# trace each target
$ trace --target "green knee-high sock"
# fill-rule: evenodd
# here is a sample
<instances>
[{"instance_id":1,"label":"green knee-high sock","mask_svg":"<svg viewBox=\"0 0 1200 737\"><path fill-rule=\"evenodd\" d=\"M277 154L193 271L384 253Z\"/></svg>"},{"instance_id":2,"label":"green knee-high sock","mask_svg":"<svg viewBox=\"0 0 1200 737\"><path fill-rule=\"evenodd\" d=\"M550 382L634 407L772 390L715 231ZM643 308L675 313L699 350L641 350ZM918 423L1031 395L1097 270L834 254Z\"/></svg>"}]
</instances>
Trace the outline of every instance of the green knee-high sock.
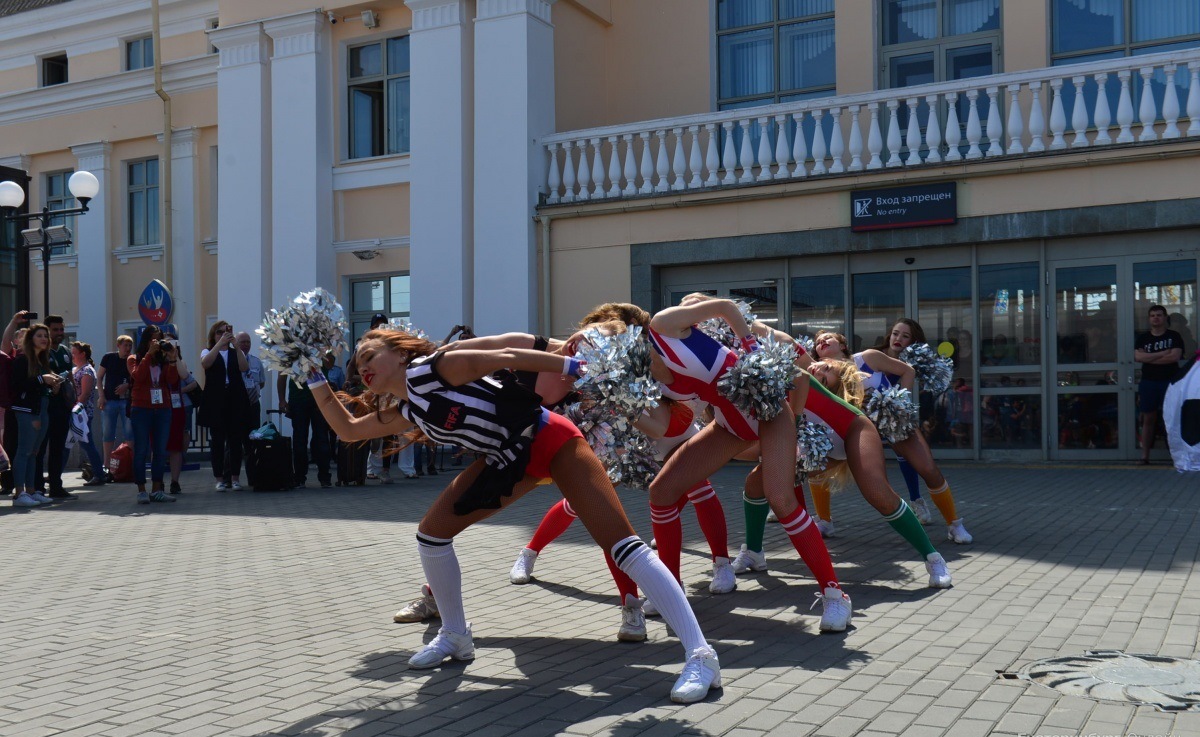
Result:
<instances>
[{"instance_id":1,"label":"green knee-high sock","mask_svg":"<svg viewBox=\"0 0 1200 737\"><path fill-rule=\"evenodd\" d=\"M889 525L895 530L921 554L923 560L929 555L937 552L927 535L919 520L906 503L902 499L900 506L893 514L884 517Z\"/></svg>"},{"instance_id":2,"label":"green knee-high sock","mask_svg":"<svg viewBox=\"0 0 1200 737\"><path fill-rule=\"evenodd\" d=\"M763 540L767 517L770 509L766 498L758 499L750 498L743 494L747 549L754 552L763 552Z\"/></svg>"}]
</instances>

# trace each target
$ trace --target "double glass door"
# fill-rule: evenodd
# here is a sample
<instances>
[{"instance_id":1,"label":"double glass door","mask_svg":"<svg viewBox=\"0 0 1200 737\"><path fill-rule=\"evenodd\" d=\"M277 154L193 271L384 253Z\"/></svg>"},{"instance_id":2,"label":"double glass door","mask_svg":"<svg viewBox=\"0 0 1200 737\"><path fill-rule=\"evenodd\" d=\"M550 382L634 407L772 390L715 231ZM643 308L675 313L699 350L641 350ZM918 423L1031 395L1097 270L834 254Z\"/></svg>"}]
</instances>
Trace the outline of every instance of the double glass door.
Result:
<instances>
[{"instance_id":1,"label":"double glass door","mask_svg":"<svg viewBox=\"0 0 1200 737\"><path fill-rule=\"evenodd\" d=\"M1185 337L1185 356L1194 351L1197 317L1196 260L1146 256L1117 259L1089 259L1052 262L1050 268L1054 302L1050 312L1056 348L1052 351L1050 373L1054 383L1051 397L1050 456L1061 459L1127 460L1140 457L1138 430L1141 424L1136 392L1141 365L1133 360L1136 335L1147 330L1146 316L1150 305L1162 305L1171 317L1170 328ZM1165 442L1160 436L1155 444L1156 457L1167 457Z\"/></svg>"},{"instance_id":2,"label":"double glass door","mask_svg":"<svg viewBox=\"0 0 1200 737\"><path fill-rule=\"evenodd\" d=\"M673 285L668 287L664 296L666 304L670 306L678 305L684 297L693 292L698 292L749 304L753 315L760 321L773 328L780 329L779 314L779 281L775 279L759 279L722 282L707 282L695 285Z\"/></svg>"},{"instance_id":3,"label":"double glass door","mask_svg":"<svg viewBox=\"0 0 1200 737\"><path fill-rule=\"evenodd\" d=\"M971 267L962 266L853 274L851 278L852 329L848 337L855 351L886 345L892 327L902 317L914 318L924 330L924 340L954 363L954 376L950 390L940 395L918 391L921 431L940 457L972 457L974 452L975 412L973 313Z\"/></svg>"}]
</instances>

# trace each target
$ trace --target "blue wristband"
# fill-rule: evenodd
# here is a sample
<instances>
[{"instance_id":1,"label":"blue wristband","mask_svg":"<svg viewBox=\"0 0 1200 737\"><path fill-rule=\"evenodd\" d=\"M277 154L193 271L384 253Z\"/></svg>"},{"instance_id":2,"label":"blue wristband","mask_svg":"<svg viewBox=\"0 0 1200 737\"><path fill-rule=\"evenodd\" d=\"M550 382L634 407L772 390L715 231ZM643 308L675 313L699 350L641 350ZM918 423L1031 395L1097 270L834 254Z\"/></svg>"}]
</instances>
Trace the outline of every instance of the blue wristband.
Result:
<instances>
[{"instance_id":1,"label":"blue wristband","mask_svg":"<svg viewBox=\"0 0 1200 737\"><path fill-rule=\"evenodd\" d=\"M323 373L318 369L313 369L306 378L306 382L309 388L328 383L327 379Z\"/></svg>"},{"instance_id":2,"label":"blue wristband","mask_svg":"<svg viewBox=\"0 0 1200 737\"><path fill-rule=\"evenodd\" d=\"M586 361L572 357L564 357L563 374L577 378L580 376L586 366Z\"/></svg>"}]
</instances>

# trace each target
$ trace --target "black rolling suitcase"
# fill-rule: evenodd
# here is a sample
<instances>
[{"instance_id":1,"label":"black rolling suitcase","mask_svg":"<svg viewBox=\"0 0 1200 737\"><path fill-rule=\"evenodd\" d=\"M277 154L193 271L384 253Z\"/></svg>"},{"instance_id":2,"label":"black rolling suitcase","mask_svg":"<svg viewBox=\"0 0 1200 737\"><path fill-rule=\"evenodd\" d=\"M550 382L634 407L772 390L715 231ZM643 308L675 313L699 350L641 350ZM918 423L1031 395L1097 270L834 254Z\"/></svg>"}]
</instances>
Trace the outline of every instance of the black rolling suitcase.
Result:
<instances>
[{"instance_id":1,"label":"black rolling suitcase","mask_svg":"<svg viewBox=\"0 0 1200 737\"><path fill-rule=\"evenodd\" d=\"M279 437L270 439L249 439L245 461L248 481L254 491L280 491L292 489L295 485L293 471L292 446L290 437Z\"/></svg>"},{"instance_id":2,"label":"black rolling suitcase","mask_svg":"<svg viewBox=\"0 0 1200 737\"><path fill-rule=\"evenodd\" d=\"M336 450L337 486L362 486L366 484L369 443L346 443L338 440Z\"/></svg>"}]
</instances>

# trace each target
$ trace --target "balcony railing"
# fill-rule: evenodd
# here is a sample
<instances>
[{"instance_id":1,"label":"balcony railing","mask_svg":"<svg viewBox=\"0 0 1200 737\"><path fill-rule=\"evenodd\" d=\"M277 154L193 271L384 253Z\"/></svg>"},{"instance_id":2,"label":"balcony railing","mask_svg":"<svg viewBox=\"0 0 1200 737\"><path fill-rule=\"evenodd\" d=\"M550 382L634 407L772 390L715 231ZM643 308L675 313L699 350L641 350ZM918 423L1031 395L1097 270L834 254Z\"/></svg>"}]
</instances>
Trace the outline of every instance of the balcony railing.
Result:
<instances>
[{"instance_id":1,"label":"balcony railing","mask_svg":"<svg viewBox=\"0 0 1200 737\"><path fill-rule=\"evenodd\" d=\"M911 167L1200 136L1200 48L1048 68L896 89L558 133L540 140L548 154L545 204L608 200L902 167Z\"/></svg>"}]
</instances>

